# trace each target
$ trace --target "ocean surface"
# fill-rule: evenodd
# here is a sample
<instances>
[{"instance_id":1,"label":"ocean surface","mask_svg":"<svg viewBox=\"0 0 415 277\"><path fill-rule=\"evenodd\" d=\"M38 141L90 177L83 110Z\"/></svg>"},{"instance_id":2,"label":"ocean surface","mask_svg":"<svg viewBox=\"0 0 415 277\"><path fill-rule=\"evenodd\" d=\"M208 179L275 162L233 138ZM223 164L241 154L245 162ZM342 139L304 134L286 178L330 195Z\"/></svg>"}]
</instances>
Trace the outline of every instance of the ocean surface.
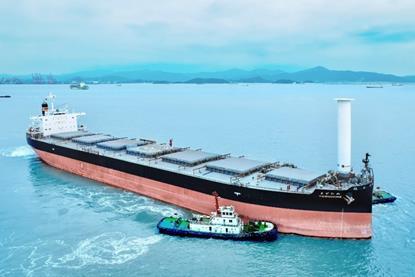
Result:
<instances>
[{"instance_id":1,"label":"ocean surface","mask_svg":"<svg viewBox=\"0 0 415 277\"><path fill-rule=\"evenodd\" d=\"M265 84L195 85L167 85L135 84L131 85L92 85L88 91L71 91L67 85L0 85L0 94L10 94L12 98L0 98L0 276L350 276L415 276L415 85L395 86L385 85L383 89L368 89L363 85L325 85L317 84L297 85ZM289 161L301 167L317 171L334 170L336 163L336 97L351 97L355 99L353 103L353 165L355 170L360 170L364 153L371 152L371 163L375 172L376 184L397 196L398 200L392 204L375 206L373 212L373 238L369 240L347 240L311 238L292 235L281 235L279 240L273 243L259 243L190 239L164 236L157 233L156 226L161 217L174 213L189 214L185 210L60 171L42 163L25 143L25 131L29 125L29 117L39 113L42 100L50 91L57 95L56 106L64 105L88 114L82 121L92 130L122 136L149 138L164 142L173 137L175 145L191 147L267 161Z\"/></svg>"}]
</instances>

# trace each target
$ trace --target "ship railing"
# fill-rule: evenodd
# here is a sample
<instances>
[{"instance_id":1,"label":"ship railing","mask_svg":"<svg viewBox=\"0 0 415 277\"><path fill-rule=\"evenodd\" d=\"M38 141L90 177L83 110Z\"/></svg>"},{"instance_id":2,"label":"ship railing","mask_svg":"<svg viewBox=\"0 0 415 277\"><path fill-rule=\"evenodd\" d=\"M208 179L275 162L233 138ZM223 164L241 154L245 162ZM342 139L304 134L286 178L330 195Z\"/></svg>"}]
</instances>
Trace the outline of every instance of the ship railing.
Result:
<instances>
[{"instance_id":1,"label":"ship railing","mask_svg":"<svg viewBox=\"0 0 415 277\"><path fill-rule=\"evenodd\" d=\"M38 131L30 131L29 130L28 135L32 136L39 135L42 133Z\"/></svg>"},{"instance_id":2,"label":"ship railing","mask_svg":"<svg viewBox=\"0 0 415 277\"><path fill-rule=\"evenodd\" d=\"M266 173L274 169L277 169L283 167L287 167L296 168L297 166L291 163L282 162L278 161L271 163L265 166L261 169L261 173L265 174Z\"/></svg>"},{"instance_id":3,"label":"ship railing","mask_svg":"<svg viewBox=\"0 0 415 277\"><path fill-rule=\"evenodd\" d=\"M43 133L40 130L40 128L35 128L31 127L27 132L27 134L31 137L38 139L42 138L43 137Z\"/></svg>"},{"instance_id":4,"label":"ship railing","mask_svg":"<svg viewBox=\"0 0 415 277\"><path fill-rule=\"evenodd\" d=\"M279 168L283 166L284 165L279 162L279 161L275 161L277 162L271 163L268 165L266 165L263 169L262 167L261 173L266 173L274 169L275 169Z\"/></svg>"},{"instance_id":5,"label":"ship railing","mask_svg":"<svg viewBox=\"0 0 415 277\"><path fill-rule=\"evenodd\" d=\"M222 155L221 155L217 157L218 158L214 160L216 160L225 159L231 156L231 153L227 153Z\"/></svg>"},{"instance_id":6,"label":"ship railing","mask_svg":"<svg viewBox=\"0 0 415 277\"><path fill-rule=\"evenodd\" d=\"M257 174L256 179L257 183L256 181L256 184L259 185L261 181L265 180L266 175L262 173L258 173L260 174Z\"/></svg>"},{"instance_id":7,"label":"ship railing","mask_svg":"<svg viewBox=\"0 0 415 277\"><path fill-rule=\"evenodd\" d=\"M208 160L204 160L193 165L191 164L179 164L178 169L180 170L185 169L189 167L193 167L199 164L204 164L202 163L210 162L230 157L230 153L227 153ZM192 170L193 175L195 175L195 172L198 171L201 173L200 170L206 167L206 165L202 165L204 166L197 167ZM196 151L201 151L202 149L200 148L198 149L194 150ZM183 148L184 150L189 149L191 148L189 147L185 147L187 148Z\"/></svg>"},{"instance_id":8,"label":"ship railing","mask_svg":"<svg viewBox=\"0 0 415 277\"><path fill-rule=\"evenodd\" d=\"M157 163L157 161L162 159L160 158L156 156L156 157L149 158L147 159L149 166L153 161L156 165ZM140 161L140 158L139 159Z\"/></svg>"},{"instance_id":9,"label":"ship railing","mask_svg":"<svg viewBox=\"0 0 415 277\"><path fill-rule=\"evenodd\" d=\"M145 142L149 144L152 144L157 143L155 142L157 141L148 139L140 138L139 139L139 140Z\"/></svg>"},{"instance_id":10,"label":"ship railing","mask_svg":"<svg viewBox=\"0 0 415 277\"><path fill-rule=\"evenodd\" d=\"M139 157L139 160L147 160L150 165L152 161L153 162L157 164L159 162L157 161L162 161L162 156L166 154L165 153L162 153L158 154L152 157L148 158ZM178 148L180 152L181 151L188 149L189 147L185 148ZM183 166L184 169L187 166ZM179 168L180 170L180 165Z\"/></svg>"},{"instance_id":11,"label":"ship railing","mask_svg":"<svg viewBox=\"0 0 415 277\"><path fill-rule=\"evenodd\" d=\"M33 133L31 136L36 139L39 139L43 138L43 133L39 132L40 133Z\"/></svg>"},{"instance_id":12,"label":"ship railing","mask_svg":"<svg viewBox=\"0 0 415 277\"><path fill-rule=\"evenodd\" d=\"M241 177L242 176L237 175L235 176L231 176L230 179L230 183L238 185L243 186L243 183L240 181Z\"/></svg>"},{"instance_id":13,"label":"ship railing","mask_svg":"<svg viewBox=\"0 0 415 277\"><path fill-rule=\"evenodd\" d=\"M247 173L248 172L246 172L239 174L234 175L230 177L230 183L235 184L242 186L244 186L245 185L240 181L242 179L241 178L245 177L250 174L253 174L254 172L259 170L259 174L255 175L257 176L252 176L252 180L255 180L256 177L257 181L257 184L261 179L265 178L265 175L263 175L273 169L277 168L280 166L279 162L273 162L275 163L271 163ZM250 186L249 185L250 183L248 182L245 186Z\"/></svg>"},{"instance_id":14,"label":"ship railing","mask_svg":"<svg viewBox=\"0 0 415 277\"><path fill-rule=\"evenodd\" d=\"M280 164L280 162L275 162L273 163L269 163L259 167L253 169L249 171L238 174L235 175L231 177L231 182L233 182L233 178L235 178L239 179L247 176L252 174L256 172L259 172L260 174L264 174L276 168L277 168L288 165L289 164ZM255 177L252 178L255 179ZM292 166L294 166L293 164Z\"/></svg>"},{"instance_id":15,"label":"ship railing","mask_svg":"<svg viewBox=\"0 0 415 277\"><path fill-rule=\"evenodd\" d=\"M202 165L204 166L197 167L192 170L192 174L195 175L197 170L198 173L202 173L202 171L201 170L207 167L205 166L207 165Z\"/></svg>"},{"instance_id":16,"label":"ship railing","mask_svg":"<svg viewBox=\"0 0 415 277\"><path fill-rule=\"evenodd\" d=\"M316 186L318 184L322 184L319 182L313 182L308 184L307 184L301 187L302 190L307 190L311 189L311 188Z\"/></svg>"},{"instance_id":17,"label":"ship railing","mask_svg":"<svg viewBox=\"0 0 415 277\"><path fill-rule=\"evenodd\" d=\"M89 147L82 146L81 148L80 146L80 150L83 151L93 154L100 155L100 152L96 150L94 150Z\"/></svg>"}]
</instances>

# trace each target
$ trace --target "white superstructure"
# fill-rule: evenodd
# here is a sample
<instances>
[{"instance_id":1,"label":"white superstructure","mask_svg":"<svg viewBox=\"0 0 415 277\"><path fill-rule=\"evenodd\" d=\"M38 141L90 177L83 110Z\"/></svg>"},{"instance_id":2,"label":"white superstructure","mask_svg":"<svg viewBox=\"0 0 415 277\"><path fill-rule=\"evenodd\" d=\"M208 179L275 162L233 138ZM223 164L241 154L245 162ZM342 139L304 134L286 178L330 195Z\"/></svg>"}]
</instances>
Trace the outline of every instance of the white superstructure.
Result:
<instances>
[{"instance_id":1,"label":"white superstructure","mask_svg":"<svg viewBox=\"0 0 415 277\"><path fill-rule=\"evenodd\" d=\"M354 99L348 98L337 98L335 99L338 103L338 157L337 168L338 172L346 174L352 171L351 164L351 102Z\"/></svg>"},{"instance_id":2,"label":"white superstructure","mask_svg":"<svg viewBox=\"0 0 415 277\"><path fill-rule=\"evenodd\" d=\"M54 100L55 96L50 93L45 100L42 105L42 111L41 115L31 117L32 123L30 129L31 132L40 134L45 137L58 133L79 131L77 116L85 115L85 113L71 113L66 109L55 109L54 104Z\"/></svg>"},{"instance_id":3,"label":"white superstructure","mask_svg":"<svg viewBox=\"0 0 415 277\"><path fill-rule=\"evenodd\" d=\"M243 230L243 222L235 211L233 206L221 206L217 212L212 212L210 217L204 216L197 216L195 220L191 220L189 225L189 229L193 231L202 232L212 233L229 234L240 234Z\"/></svg>"}]
</instances>

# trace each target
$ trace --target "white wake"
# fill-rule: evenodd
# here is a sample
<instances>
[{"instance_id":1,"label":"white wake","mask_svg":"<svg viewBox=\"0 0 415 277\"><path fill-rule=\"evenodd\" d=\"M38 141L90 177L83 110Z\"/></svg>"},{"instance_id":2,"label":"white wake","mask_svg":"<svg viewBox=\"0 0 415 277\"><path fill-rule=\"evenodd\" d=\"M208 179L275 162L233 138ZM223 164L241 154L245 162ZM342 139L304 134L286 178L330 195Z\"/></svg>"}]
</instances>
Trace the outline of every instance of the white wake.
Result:
<instances>
[{"instance_id":1,"label":"white wake","mask_svg":"<svg viewBox=\"0 0 415 277\"><path fill-rule=\"evenodd\" d=\"M85 266L96 265L117 265L126 263L136 259L148 252L151 246L159 242L163 238L158 235L154 235L147 237L128 236L120 232L108 232L89 238L84 239L74 246L70 246L63 240L47 241L37 240L32 243L18 246L6 246L4 249L8 255L0 259L0 275L33 276L38 275L46 269L55 268L78 269ZM24 256L26 257L22 263L14 263L14 259L20 259Z\"/></svg>"},{"instance_id":2,"label":"white wake","mask_svg":"<svg viewBox=\"0 0 415 277\"><path fill-rule=\"evenodd\" d=\"M31 148L30 146L20 146L18 147L10 148L8 149L0 150L0 156L5 157L24 157L33 156L35 153Z\"/></svg>"},{"instance_id":3,"label":"white wake","mask_svg":"<svg viewBox=\"0 0 415 277\"><path fill-rule=\"evenodd\" d=\"M122 264L131 261L144 254L149 250L150 245L156 244L161 240L161 236L154 235L146 238L131 236L129 237L120 232L114 232L112 233L106 233L81 241L72 252L65 255L58 259L54 266L57 267L65 267L78 268L89 265L107 265Z\"/></svg>"}]
</instances>

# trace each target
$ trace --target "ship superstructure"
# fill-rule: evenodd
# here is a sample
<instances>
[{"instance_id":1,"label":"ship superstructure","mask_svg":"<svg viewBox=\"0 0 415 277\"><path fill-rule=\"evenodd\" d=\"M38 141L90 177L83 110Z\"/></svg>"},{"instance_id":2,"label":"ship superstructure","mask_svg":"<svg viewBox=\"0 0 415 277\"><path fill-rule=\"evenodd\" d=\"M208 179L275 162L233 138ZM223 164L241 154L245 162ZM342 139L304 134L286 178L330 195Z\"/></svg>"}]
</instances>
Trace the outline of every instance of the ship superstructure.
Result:
<instances>
[{"instance_id":1,"label":"ship superstructure","mask_svg":"<svg viewBox=\"0 0 415 277\"><path fill-rule=\"evenodd\" d=\"M367 162L360 172L353 172L351 165L351 116L350 99L337 99L339 105L338 134L339 156L337 170L326 172L311 172L286 163L261 161L240 157L234 157L229 154L213 153L191 148L174 146L172 142L165 144L161 144L149 139L133 139L88 131L78 123L78 117L85 114L55 109L53 105L54 96L50 95L42 105L42 115L32 117L33 122L27 133L27 140L42 160L54 167L117 187L131 191L208 215L212 209L212 192L218 192L225 205L235 207L243 218L275 222L280 232L323 237L354 238L371 238L373 173Z\"/></svg>"},{"instance_id":2,"label":"ship superstructure","mask_svg":"<svg viewBox=\"0 0 415 277\"><path fill-rule=\"evenodd\" d=\"M78 117L86 114L84 113L70 113L67 108L55 109L54 102L55 96L50 93L43 102L41 106L41 115L31 117L31 126L29 130L32 136L40 136L45 137L61 133L75 132L79 131L83 128L78 125Z\"/></svg>"},{"instance_id":3,"label":"ship superstructure","mask_svg":"<svg viewBox=\"0 0 415 277\"><path fill-rule=\"evenodd\" d=\"M218 211L212 212L210 216L200 216L196 215L194 219L190 221L189 228L194 231L201 232L225 233L234 234L238 235L242 233L243 229L243 223L235 211L233 206L221 206Z\"/></svg>"}]
</instances>

